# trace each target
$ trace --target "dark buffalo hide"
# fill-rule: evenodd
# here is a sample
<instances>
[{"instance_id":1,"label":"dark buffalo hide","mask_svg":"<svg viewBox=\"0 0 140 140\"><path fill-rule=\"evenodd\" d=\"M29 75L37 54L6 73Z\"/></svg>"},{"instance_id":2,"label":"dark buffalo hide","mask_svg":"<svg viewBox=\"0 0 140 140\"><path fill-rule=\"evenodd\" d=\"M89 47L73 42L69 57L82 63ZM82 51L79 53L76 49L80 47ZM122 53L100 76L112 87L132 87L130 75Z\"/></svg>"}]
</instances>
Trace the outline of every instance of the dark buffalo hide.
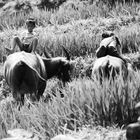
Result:
<instances>
[{"instance_id":1,"label":"dark buffalo hide","mask_svg":"<svg viewBox=\"0 0 140 140\"><path fill-rule=\"evenodd\" d=\"M23 105L24 101L24 94L29 93L32 95L34 93L37 100L39 100L43 93L46 87L46 81L51 78L54 77L56 77L60 79L64 84L69 81L70 81L70 73L72 69L72 65L69 59L68 61L67 58L63 57L49 58L44 58L40 56L37 54L27 53L23 51L21 52L17 52L12 54L7 57L7 59L4 64L4 76L7 83L11 88L13 93L13 97L18 101L22 102Z\"/></svg>"}]
</instances>

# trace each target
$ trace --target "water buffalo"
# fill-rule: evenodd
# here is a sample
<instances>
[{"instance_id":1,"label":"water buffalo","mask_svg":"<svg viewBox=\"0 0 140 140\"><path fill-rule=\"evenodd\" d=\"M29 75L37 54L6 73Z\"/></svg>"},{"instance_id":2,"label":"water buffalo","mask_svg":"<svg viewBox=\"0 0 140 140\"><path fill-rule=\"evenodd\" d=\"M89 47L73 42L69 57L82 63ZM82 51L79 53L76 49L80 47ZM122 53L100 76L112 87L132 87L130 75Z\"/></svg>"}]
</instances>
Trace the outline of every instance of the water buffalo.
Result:
<instances>
[{"instance_id":1,"label":"water buffalo","mask_svg":"<svg viewBox=\"0 0 140 140\"><path fill-rule=\"evenodd\" d=\"M48 58L42 57L37 54L27 53L23 51L21 52L16 52L8 56L7 59L4 64L4 76L6 80L6 81L11 88L12 89L13 97L22 104L24 104L24 94L29 93L31 95L35 94L36 99L39 100L41 95L42 95L46 87L46 80L47 80L55 76L61 80L64 84L69 81L70 81L70 73L72 66L72 65L69 59L71 58L67 57L62 57Z\"/></svg>"},{"instance_id":2,"label":"water buffalo","mask_svg":"<svg viewBox=\"0 0 140 140\"><path fill-rule=\"evenodd\" d=\"M111 78L113 79L118 75L122 76L124 79L128 76L128 72L127 65L122 59L108 55L107 56L99 58L95 61L92 71L92 74L93 78L98 78L96 79L102 81L103 79L107 79Z\"/></svg>"}]
</instances>

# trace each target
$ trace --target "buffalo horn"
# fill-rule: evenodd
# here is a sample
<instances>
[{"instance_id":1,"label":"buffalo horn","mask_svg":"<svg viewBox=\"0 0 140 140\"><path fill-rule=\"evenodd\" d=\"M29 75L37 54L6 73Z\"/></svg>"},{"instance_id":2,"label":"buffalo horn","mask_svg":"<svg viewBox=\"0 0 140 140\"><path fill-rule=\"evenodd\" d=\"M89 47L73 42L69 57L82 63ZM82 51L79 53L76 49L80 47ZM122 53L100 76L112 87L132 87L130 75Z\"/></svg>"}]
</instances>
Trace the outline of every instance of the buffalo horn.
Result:
<instances>
[{"instance_id":1,"label":"buffalo horn","mask_svg":"<svg viewBox=\"0 0 140 140\"><path fill-rule=\"evenodd\" d=\"M70 56L68 52L64 46L62 46L63 49L66 55L67 60L70 60Z\"/></svg>"},{"instance_id":2,"label":"buffalo horn","mask_svg":"<svg viewBox=\"0 0 140 140\"><path fill-rule=\"evenodd\" d=\"M44 47L44 54L46 58L51 58L50 54L46 51L46 47Z\"/></svg>"}]
</instances>

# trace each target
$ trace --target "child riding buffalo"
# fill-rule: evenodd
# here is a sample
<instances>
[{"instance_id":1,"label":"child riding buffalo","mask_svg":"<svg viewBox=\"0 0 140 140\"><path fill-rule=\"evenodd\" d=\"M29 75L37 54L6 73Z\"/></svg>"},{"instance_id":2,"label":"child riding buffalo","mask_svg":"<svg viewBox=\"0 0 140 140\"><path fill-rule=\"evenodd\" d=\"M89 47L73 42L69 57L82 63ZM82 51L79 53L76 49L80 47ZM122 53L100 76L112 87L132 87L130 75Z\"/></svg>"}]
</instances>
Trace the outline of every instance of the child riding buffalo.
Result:
<instances>
[{"instance_id":1,"label":"child riding buffalo","mask_svg":"<svg viewBox=\"0 0 140 140\"><path fill-rule=\"evenodd\" d=\"M20 38L17 36L14 37L11 42L11 47L10 49L6 47L6 49L10 54L14 52L15 51L15 47L18 46L20 50L21 51L30 52L28 53L35 52L38 42L37 34L33 31L36 26L36 22L34 18L30 18L28 19L27 19L26 23L27 31L23 32L22 37Z\"/></svg>"}]
</instances>

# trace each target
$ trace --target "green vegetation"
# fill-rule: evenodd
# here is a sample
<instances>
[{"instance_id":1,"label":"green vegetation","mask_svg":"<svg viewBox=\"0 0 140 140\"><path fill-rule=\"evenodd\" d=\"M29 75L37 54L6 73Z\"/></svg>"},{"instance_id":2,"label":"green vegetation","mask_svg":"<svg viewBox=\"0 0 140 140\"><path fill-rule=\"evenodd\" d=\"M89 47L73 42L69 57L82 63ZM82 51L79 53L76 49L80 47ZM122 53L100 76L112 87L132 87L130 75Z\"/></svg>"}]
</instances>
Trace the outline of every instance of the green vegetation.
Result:
<instances>
[{"instance_id":1,"label":"green vegetation","mask_svg":"<svg viewBox=\"0 0 140 140\"><path fill-rule=\"evenodd\" d=\"M116 3L116 6L111 7L101 2L103 1L90 3L88 1L70 0L61 5L57 10L41 10L35 9L27 14L21 13L9 15L9 14L2 16L0 20L1 31L0 36L0 60L2 61L3 56L7 55L3 46L10 46L10 40L15 34L20 35L20 31L24 30L24 21L30 16L37 18L37 27L36 32L39 32L39 41L38 52L41 53L44 46L52 56L62 56L63 52L60 46L65 46L69 51L71 56L76 62L75 69L72 75L73 77L73 81L67 84L65 88L61 89L56 78L48 81L46 90L41 101L37 103L33 103L27 98L26 104L19 111L9 95L7 98L3 98L3 93L7 94L7 90L10 90L6 86L1 84L2 91L0 91L2 100L0 104L0 122L5 126L7 130L18 127L33 131L43 137L52 137L57 134L65 132L70 132L70 130L79 130L81 127L90 125L91 127L99 125L105 126L125 126L131 122L136 121L137 117L134 107L135 105L140 99L139 91L140 87L139 71L136 71L132 78L129 78L124 84L120 77L110 84L106 80L102 86L96 81L90 79L91 70L95 57L95 51L99 45L102 32L106 30L110 30L116 33L121 41L123 54L128 57L133 61L137 62L137 68L139 68L138 55L140 41L139 42L140 30L139 20L140 13L139 8L140 4L136 3L129 5L129 3ZM61 98L61 94L64 94L64 98ZM51 100L47 99L50 94ZM28 104L30 104L30 108L28 108ZM8 91L8 94L12 94Z\"/></svg>"}]
</instances>

